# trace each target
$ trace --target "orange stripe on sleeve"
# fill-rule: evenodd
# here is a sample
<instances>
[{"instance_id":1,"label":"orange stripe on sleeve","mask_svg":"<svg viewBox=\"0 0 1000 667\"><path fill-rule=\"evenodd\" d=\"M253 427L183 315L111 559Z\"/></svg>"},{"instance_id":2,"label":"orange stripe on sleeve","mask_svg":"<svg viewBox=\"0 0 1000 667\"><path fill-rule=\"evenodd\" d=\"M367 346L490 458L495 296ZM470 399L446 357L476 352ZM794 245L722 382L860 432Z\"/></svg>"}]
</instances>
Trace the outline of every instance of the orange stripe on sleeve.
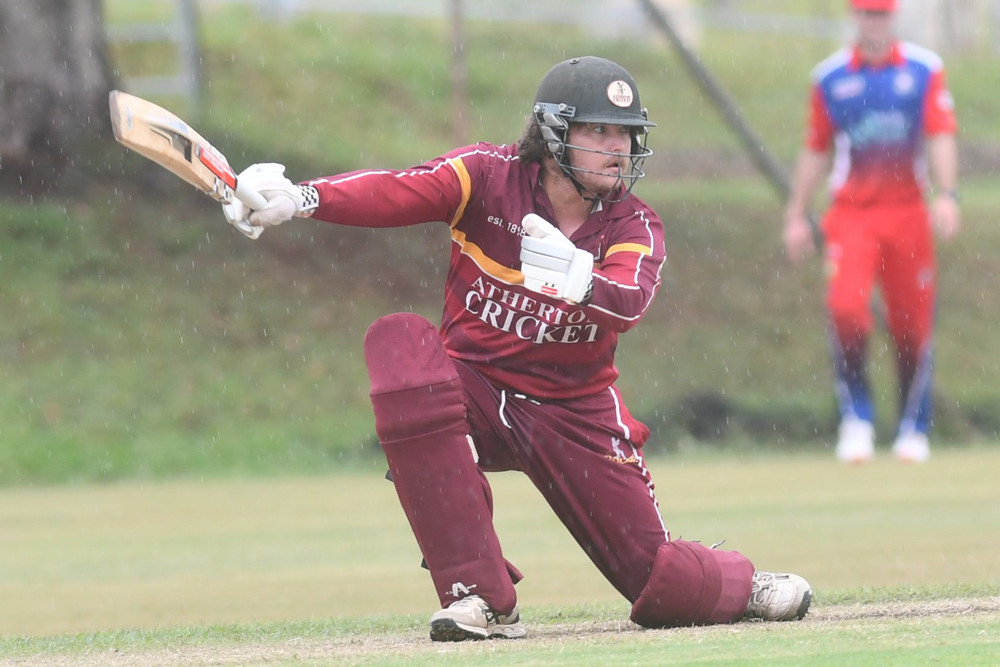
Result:
<instances>
[{"instance_id":1,"label":"orange stripe on sleeve","mask_svg":"<svg viewBox=\"0 0 1000 667\"><path fill-rule=\"evenodd\" d=\"M617 244L609 247L604 257L606 257L619 252L634 252L643 255L651 255L653 250L649 247L641 244L633 243L624 243L622 244Z\"/></svg>"},{"instance_id":2,"label":"orange stripe on sleeve","mask_svg":"<svg viewBox=\"0 0 1000 667\"><path fill-rule=\"evenodd\" d=\"M453 158L448 160L448 164L452 167L459 179L461 185L462 195L461 203L459 205L453 218L449 223L451 228L454 229L458 222L463 216L466 208L471 196L471 178L461 158Z\"/></svg>"}]
</instances>

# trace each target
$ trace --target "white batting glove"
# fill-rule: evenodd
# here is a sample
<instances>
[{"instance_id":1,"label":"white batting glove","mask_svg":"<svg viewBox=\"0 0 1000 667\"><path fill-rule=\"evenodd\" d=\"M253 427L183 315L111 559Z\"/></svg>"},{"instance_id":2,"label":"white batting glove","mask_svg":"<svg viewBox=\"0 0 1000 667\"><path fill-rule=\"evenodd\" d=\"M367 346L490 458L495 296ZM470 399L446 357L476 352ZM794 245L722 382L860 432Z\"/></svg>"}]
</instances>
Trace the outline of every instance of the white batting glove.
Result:
<instances>
[{"instance_id":1,"label":"white batting glove","mask_svg":"<svg viewBox=\"0 0 1000 667\"><path fill-rule=\"evenodd\" d=\"M240 187L258 192L267 200L267 204L258 210L252 210L244 203L238 199L222 206L226 219L235 226L244 228L248 225L259 230L277 225L298 215L308 215L317 207L318 199L315 188L296 185L284 176L285 166L277 163L259 163L250 166L237 176Z\"/></svg>"},{"instance_id":2,"label":"white batting glove","mask_svg":"<svg viewBox=\"0 0 1000 667\"><path fill-rule=\"evenodd\" d=\"M554 226L536 214L530 212L522 219L522 227L527 235L522 238L520 256L525 287L535 292L577 304L588 302L592 291L594 256L589 252L576 248L572 242Z\"/></svg>"}]
</instances>

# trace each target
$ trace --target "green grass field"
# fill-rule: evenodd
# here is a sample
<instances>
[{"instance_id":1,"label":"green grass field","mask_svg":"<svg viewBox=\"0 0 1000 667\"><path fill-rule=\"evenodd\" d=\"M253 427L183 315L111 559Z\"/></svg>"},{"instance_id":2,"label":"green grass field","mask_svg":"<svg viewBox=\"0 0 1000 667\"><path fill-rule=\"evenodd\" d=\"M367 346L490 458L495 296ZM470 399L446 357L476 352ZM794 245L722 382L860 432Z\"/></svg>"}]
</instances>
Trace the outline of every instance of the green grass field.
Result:
<instances>
[{"instance_id":1,"label":"green grass field","mask_svg":"<svg viewBox=\"0 0 1000 667\"><path fill-rule=\"evenodd\" d=\"M996 448L971 447L940 452L925 466L905 466L883 458L864 468L842 468L826 450L792 455L674 456L651 461L662 510L674 536L707 541L727 540L726 547L743 551L762 569L790 569L807 576L817 592L812 613L804 623L647 632L628 623L628 605L597 573L522 477L512 472L493 476L498 530L507 556L527 574L518 588L523 617L537 639L457 648L429 647L425 623L437 604L408 527L381 469L311 477L201 480L7 489L0 492L0 600L0 653L13 659L98 661L112 649L125 664L263 663L302 643L304 664L410 662L429 665L441 657L493 656L503 664L520 661L565 664L611 659L616 665L645 662L669 649L671 661L735 661L740 656L793 661L818 658L822 664L914 664L928 660L952 664L984 664L1000 656L1000 495L994 479L1000 456Z\"/></svg>"}]
</instances>

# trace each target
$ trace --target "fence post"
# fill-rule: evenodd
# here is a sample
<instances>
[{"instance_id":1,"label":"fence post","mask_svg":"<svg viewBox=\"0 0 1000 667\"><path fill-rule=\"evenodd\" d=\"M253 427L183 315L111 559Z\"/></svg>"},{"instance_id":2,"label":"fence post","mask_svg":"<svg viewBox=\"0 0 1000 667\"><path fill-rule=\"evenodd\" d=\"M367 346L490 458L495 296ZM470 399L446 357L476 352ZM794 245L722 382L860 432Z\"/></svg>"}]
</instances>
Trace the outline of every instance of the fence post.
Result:
<instances>
[{"instance_id":1,"label":"fence post","mask_svg":"<svg viewBox=\"0 0 1000 667\"><path fill-rule=\"evenodd\" d=\"M186 87L186 93L195 111L199 110L201 99L201 64L202 60L198 30L199 26L195 0L180 0L177 41L180 51L182 85Z\"/></svg>"},{"instance_id":2,"label":"fence post","mask_svg":"<svg viewBox=\"0 0 1000 667\"><path fill-rule=\"evenodd\" d=\"M175 10L172 20L154 23L134 23L115 26L105 25L107 43L168 43L173 45L177 55L175 72L161 75L129 76L122 63L116 63L122 72L123 87L130 92L141 95L178 95L185 98L192 108L191 113L195 113L200 104L202 59L199 39L196 0L169 0Z\"/></svg>"}]
</instances>

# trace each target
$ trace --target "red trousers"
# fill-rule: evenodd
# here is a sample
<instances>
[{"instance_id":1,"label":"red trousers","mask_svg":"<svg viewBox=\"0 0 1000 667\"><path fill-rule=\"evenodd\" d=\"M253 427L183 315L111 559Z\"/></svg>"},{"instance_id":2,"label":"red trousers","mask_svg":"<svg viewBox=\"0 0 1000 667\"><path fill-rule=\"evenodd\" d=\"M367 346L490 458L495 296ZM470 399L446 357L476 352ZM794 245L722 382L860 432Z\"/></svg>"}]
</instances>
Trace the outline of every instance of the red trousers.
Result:
<instances>
[{"instance_id":1,"label":"red trousers","mask_svg":"<svg viewBox=\"0 0 1000 667\"><path fill-rule=\"evenodd\" d=\"M879 285L885 306L886 326L896 349L900 400L900 428L926 431L929 427L931 407L931 378L936 286L934 246L927 210L922 201L906 206L878 207L856 207L836 203L824 218L825 256L828 285L826 301L831 324L831 344L843 415L874 421L866 368L866 351L875 322L872 308L873 287Z\"/></svg>"}]
</instances>

